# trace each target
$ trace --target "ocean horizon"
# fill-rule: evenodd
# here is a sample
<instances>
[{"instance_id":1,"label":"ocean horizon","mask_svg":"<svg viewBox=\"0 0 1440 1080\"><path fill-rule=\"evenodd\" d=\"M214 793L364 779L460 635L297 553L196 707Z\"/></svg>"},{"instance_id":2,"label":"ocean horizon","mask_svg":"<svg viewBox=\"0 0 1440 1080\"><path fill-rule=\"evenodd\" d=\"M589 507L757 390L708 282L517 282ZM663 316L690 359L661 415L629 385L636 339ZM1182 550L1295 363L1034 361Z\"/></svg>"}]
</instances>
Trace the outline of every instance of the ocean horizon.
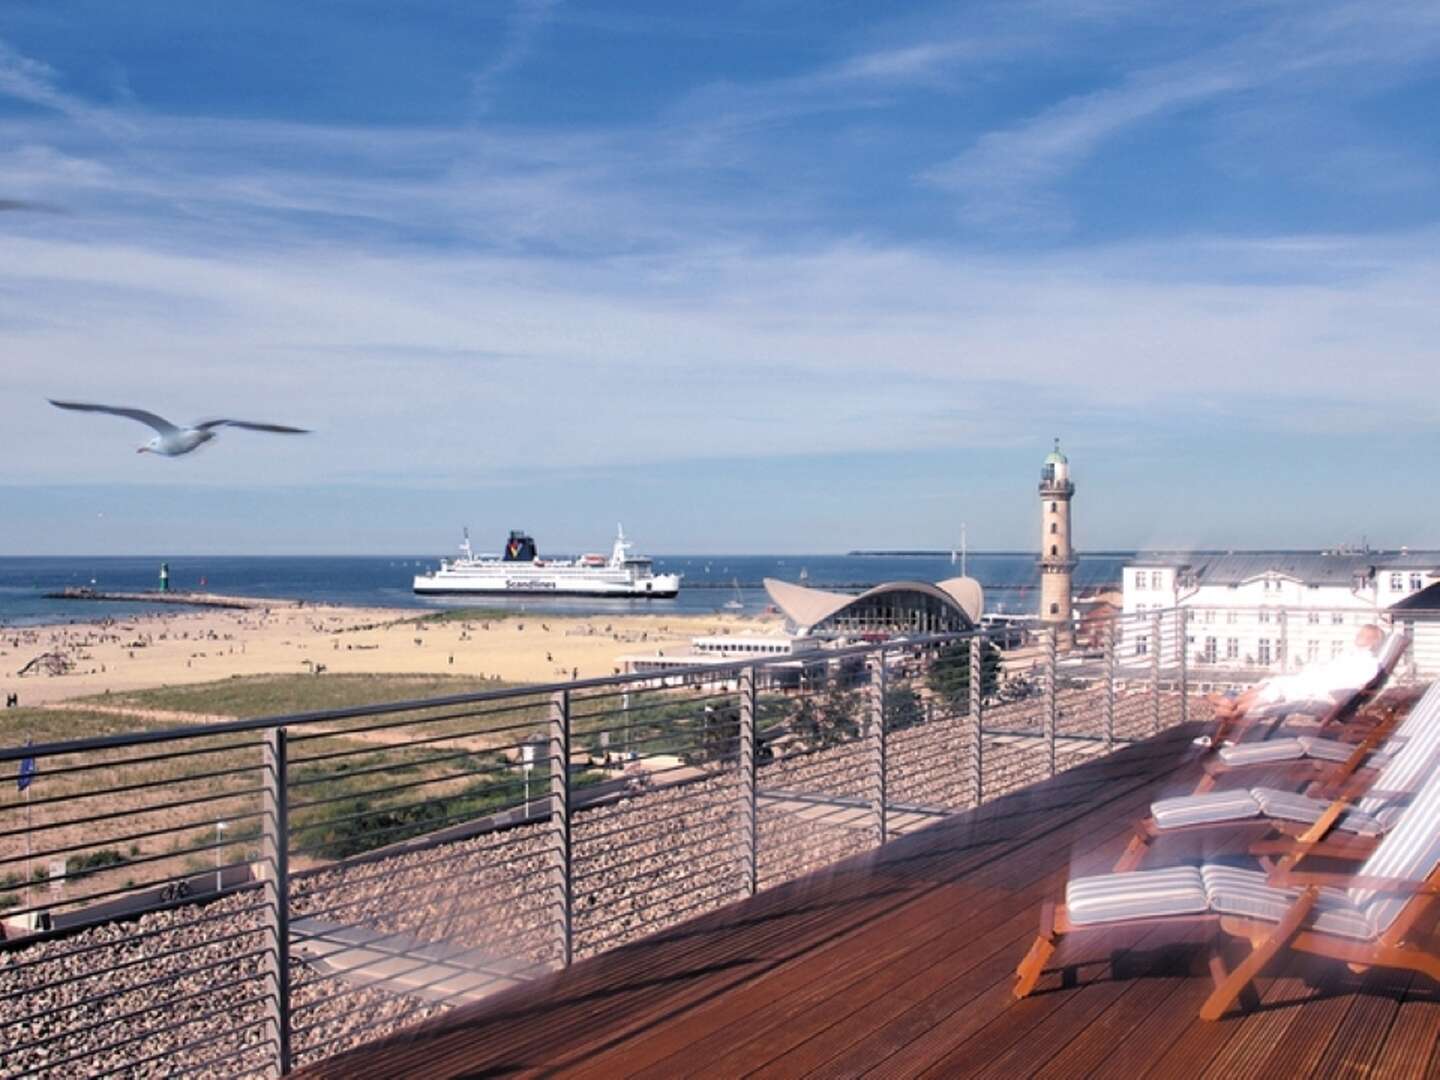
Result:
<instances>
[{"instance_id":1,"label":"ocean horizon","mask_svg":"<svg viewBox=\"0 0 1440 1080\"><path fill-rule=\"evenodd\" d=\"M561 614L716 613L738 596L746 614L759 614L770 603L761 584L767 576L845 592L892 580L938 581L961 574L961 561L952 562L948 552L762 555L654 555L656 571L683 574L680 596L671 600L516 597L417 597L411 590L412 577L439 565L435 555L175 556L0 556L0 626L92 621L183 609L170 604L46 598L46 594L80 586L123 593L157 589L161 563L168 564L171 591L194 591L331 604L437 610L458 607L489 607ZM965 570L984 586L988 611L1021 613L1033 608L1039 577L1035 554L971 552L964 558ZM1074 579L1077 590L1119 583L1120 569L1134 552L1080 555Z\"/></svg>"}]
</instances>

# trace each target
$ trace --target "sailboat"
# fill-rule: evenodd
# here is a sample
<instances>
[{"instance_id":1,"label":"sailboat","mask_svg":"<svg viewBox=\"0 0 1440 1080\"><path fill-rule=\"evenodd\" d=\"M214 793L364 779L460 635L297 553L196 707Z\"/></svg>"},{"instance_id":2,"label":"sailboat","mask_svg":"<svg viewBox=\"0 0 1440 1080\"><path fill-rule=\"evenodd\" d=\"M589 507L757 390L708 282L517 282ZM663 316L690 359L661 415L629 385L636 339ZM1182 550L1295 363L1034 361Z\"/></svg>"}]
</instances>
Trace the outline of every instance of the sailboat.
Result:
<instances>
[{"instance_id":1,"label":"sailboat","mask_svg":"<svg viewBox=\"0 0 1440 1080\"><path fill-rule=\"evenodd\" d=\"M733 579L734 594L733 598L725 602L723 606L724 610L738 611L743 610L744 606L738 581L738 578Z\"/></svg>"}]
</instances>

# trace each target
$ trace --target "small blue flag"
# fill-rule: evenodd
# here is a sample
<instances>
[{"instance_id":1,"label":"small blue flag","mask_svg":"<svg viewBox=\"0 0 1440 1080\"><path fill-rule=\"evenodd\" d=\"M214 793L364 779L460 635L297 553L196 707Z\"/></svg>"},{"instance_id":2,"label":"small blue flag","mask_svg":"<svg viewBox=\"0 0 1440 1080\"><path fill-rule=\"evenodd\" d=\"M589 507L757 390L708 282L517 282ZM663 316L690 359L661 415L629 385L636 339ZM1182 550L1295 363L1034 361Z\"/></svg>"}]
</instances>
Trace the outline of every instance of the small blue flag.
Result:
<instances>
[{"instance_id":1,"label":"small blue flag","mask_svg":"<svg viewBox=\"0 0 1440 1080\"><path fill-rule=\"evenodd\" d=\"M24 792L30 785L38 770L34 756L27 756L21 760L18 775L18 791Z\"/></svg>"}]
</instances>

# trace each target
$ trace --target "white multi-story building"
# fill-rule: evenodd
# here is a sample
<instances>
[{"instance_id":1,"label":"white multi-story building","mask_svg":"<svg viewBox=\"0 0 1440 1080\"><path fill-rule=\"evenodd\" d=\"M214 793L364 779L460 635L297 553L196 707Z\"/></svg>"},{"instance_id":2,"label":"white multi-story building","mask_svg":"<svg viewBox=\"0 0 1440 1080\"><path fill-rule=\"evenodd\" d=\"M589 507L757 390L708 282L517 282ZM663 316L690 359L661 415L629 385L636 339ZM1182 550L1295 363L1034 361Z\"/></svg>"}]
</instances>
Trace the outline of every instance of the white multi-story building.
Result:
<instances>
[{"instance_id":1,"label":"white multi-story building","mask_svg":"<svg viewBox=\"0 0 1440 1080\"><path fill-rule=\"evenodd\" d=\"M1139 557L1123 569L1124 632L1120 650L1129 657L1156 649L1144 614L1183 607L1187 611L1185 648L1188 663L1233 668L1293 669L1337 655L1352 642L1357 628L1368 622L1389 622L1387 608L1431 585L1440 575L1440 552L1340 552L1332 553L1244 553Z\"/></svg>"}]
</instances>

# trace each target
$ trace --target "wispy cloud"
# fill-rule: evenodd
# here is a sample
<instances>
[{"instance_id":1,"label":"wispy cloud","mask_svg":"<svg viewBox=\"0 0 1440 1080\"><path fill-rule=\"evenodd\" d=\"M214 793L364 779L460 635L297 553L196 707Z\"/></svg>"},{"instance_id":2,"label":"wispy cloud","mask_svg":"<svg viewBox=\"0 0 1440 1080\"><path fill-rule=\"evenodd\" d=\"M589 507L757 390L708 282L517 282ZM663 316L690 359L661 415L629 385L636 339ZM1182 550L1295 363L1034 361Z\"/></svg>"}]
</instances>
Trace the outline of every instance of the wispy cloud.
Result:
<instances>
[{"instance_id":1,"label":"wispy cloud","mask_svg":"<svg viewBox=\"0 0 1440 1080\"><path fill-rule=\"evenodd\" d=\"M108 131L124 130L124 119L110 111L93 106L80 97L62 90L57 72L48 64L22 54L0 39L0 95L60 114L79 124Z\"/></svg>"},{"instance_id":2,"label":"wispy cloud","mask_svg":"<svg viewBox=\"0 0 1440 1080\"><path fill-rule=\"evenodd\" d=\"M472 79L472 93L477 107L483 112L493 107L497 84L503 77L521 66L530 56L541 32L559 5L559 0L515 0L515 5L496 55L475 73Z\"/></svg>"},{"instance_id":3,"label":"wispy cloud","mask_svg":"<svg viewBox=\"0 0 1440 1080\"><path fill-rule=\"evenodd\" d=\"M1130 80L1125 85L1067 99L1016 128L986 133L970 150L951 161L924 171L923 180L961 195L967 219L978 224L1049 222L1051 217L1044 209L1052 204L1049 187L1114 136L1134 126L1251 85L1254 77L1240 70L1151 74Z\"/></svg>"},{"instance_id":4,"label":"wispy cloud","mask_svg":"<svg viewBox=\"0 0 1440 1080\"><path fill-rule=\"evenodd\" d=\"M1346 70L1363 84L1382 87L1395 79L1399 69L1440 56L1440 24L1431 5L1398 4L1376 19L1374 8L1345 1L1312 5L1293 16L1281 13L1260 30L1244 27L1236 34L1184 59L1137 65L1112 85L1066 97L1018 123L981 133L966 151L919 173L921 181L958 195L963 218L974 225L1048 228L1066 223L1064 197L1057 187L1076 167L1091 160L1116 137L1168 121L1183 110L1237 101L1257 92L1276 93L1287 98L1307 93L1317 80Z\"/></svg>"}]
</instances>

